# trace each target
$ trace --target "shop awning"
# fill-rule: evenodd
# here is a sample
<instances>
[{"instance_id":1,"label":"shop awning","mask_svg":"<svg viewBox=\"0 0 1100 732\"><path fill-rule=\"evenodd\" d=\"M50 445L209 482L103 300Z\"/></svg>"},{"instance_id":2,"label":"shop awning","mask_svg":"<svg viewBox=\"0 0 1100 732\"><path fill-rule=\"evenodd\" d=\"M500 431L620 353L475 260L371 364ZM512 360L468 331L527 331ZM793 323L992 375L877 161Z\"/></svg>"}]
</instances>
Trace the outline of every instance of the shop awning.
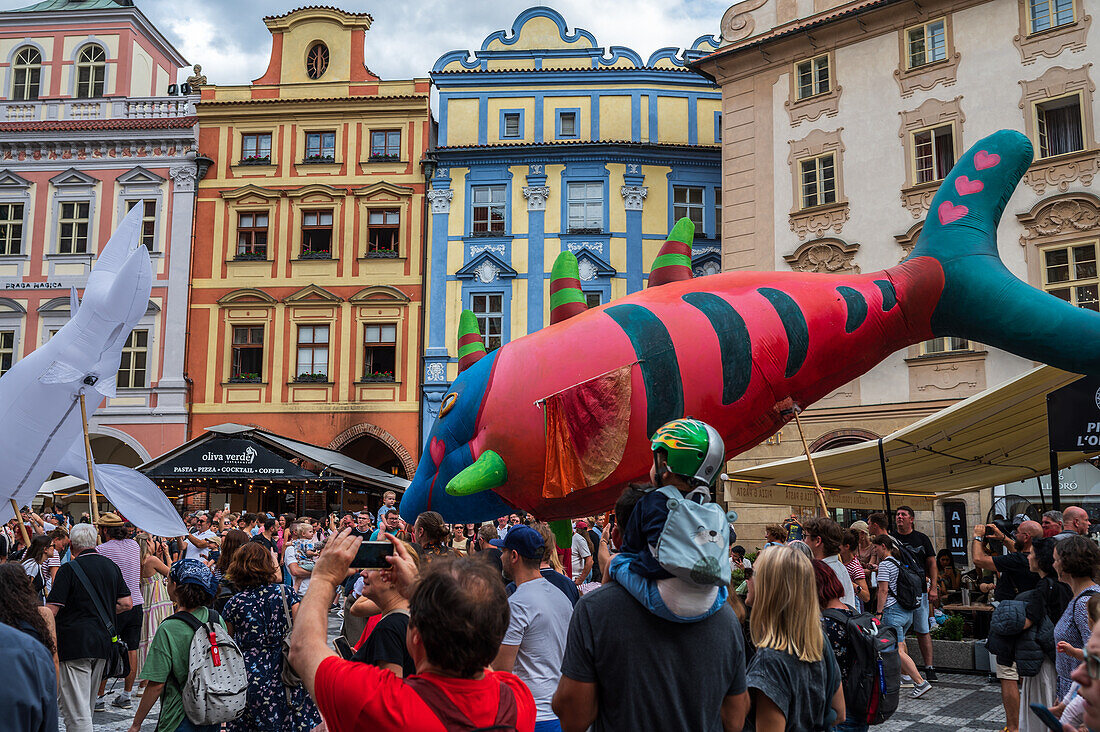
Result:
<instances>
[{"instance_id":1,"label":"shop awning","mask_svg":"<svg viewBox=\"0 0 1100 732\"><path fill-rule=\"evenodd\" d=\"M259 481L309 481L339 477L364 487L403 492L409 481L355 460L335 451L287 438L253 427L228 423L208 428L205 433L137 468L153 479L191 479L218 478ZM319 466L315 473L294 460Z\"/></svg>"},{"instance_id":2,"label":"shop awning","mask_svg":"<svg viewBox=\"0 0 1100 732\"><path fill-rule=\"evenodd\" d=\"M891 505L909 504L916 509L929 508L932 500L1049 473L1050 462L1047 430L1046 395L1081 377L1047 366L1041 366L1007 382L984 391L878 440L814 453L813 461L830 507L884 509L883 469L887 476ZM725 482L729 501L814 506L813 480L807 459L802 456L745 468L730 475ZM1058 453L1059 467L1067 467L1100 453L1096 451Z\"/></svg>"}]
</instances>

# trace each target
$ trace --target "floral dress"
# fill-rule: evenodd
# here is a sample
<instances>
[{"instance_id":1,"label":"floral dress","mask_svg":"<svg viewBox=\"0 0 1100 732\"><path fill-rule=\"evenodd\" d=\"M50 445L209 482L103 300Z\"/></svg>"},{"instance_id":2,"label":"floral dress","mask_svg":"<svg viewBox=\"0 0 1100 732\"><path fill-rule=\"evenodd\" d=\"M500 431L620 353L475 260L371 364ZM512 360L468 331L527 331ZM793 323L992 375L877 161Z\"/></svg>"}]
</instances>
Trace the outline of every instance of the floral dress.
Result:
<instances>
[{"instance_id":1,"label":"floral dress","mask_svg":"<svg viewBox=\"0 0 1100 732\"><path fill-rule=\"evenodd\" d=\"M225 724L226 732L308 732L322 721L318 709L303 687L297 687L288 694L280 679L282 664L282 642L288 628L279 588L286 591L287 604L291 606L300 601L300 595L290 588L279 584L270 584L241 591L227 601L221 616L233 627L233 636L245 659L249 683L246 708L238 718Z\"/></svg>"},{"instance_id":2,"label":"floral dress","mask_svg":"<svg viewBox=\"0 0 1100 732\"><path fill-rule=\"evenodd\" d=\"M139 672L143 666L153 639L160 624L173 613L173 604L168 594L166 578L158 573L154 572L153 576L139 580L145 611L143 615L143 622L137 661L137 671Z\"/></svg>"}]
</instances>

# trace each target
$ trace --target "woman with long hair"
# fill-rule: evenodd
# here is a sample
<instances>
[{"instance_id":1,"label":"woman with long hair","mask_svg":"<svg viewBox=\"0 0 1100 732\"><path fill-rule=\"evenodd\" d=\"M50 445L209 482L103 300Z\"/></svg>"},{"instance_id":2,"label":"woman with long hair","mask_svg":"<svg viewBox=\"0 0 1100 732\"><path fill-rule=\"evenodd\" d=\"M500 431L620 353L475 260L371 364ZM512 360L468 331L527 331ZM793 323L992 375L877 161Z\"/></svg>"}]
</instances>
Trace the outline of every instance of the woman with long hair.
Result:
<instances>
[{"instance_id":1,"label":"woman with long hair","mask_svg":"<svg viewBox=\"0 0 1100 732\"><path fill-rule=\"evenodd\" d=\"M811 560L795 550L782 545L764 548L754 565L755 602L749 626L757 650L747 669L747 684L754 706L755 729L759 732L782 732L786 730L825 730L846 717L840 671L830 645L825 642L816 592L806 592L816 583Z\"/></svg>"},{"instance_id":2,"label":"woman with long hair","mask_svg":"<svg viewBox=\"0 0 1100 732\"><path fill-rule=\"evenodd\" d=\"M223 579L235 552L242 546L250 541L249 535L239 529L230 529L225 535L222 541L218 558L216 563L212 570L216 580L220 583Z\"/></svg>"},{"instance_id":3,"label":"woman with long hair","mask_svg":"<svg viewBox=\"0 0 1100 732\"><path fill-rule=\"evenodd\" d=\"M52 655L56 674L60 673L57 652L55 623L53 613L39 602L29 576L17 563L2 563L0 567L0 622L11 627L24 632L42 642Z\"/></svg>"},{"instance_id":4,"label":"woman with long hair","mask_svg":"<svg viewBox=\"0 0 1100 732\"><path fill-rule=\"evenodd\" d=\"M46 566L49 559L54 553L51 535L45 534L35 534L27 550L23 555L22 567L26 574L31 580L34 589L39 598L39 604L43 604L45 596L49 593L52 584Z\"/></svg>"},{"instance_id":5,"label":"woman with long hair","mask_svg":"<svg viewBox=\"0 0 1100 732\"><path fill-rule=\"evenodd\" d=\"M1083 649L1091 633L1087 609L1089 595L1100 593L1100 586L1092 578L1100 562L1100 548L1091 539L1077 535L1059 540L1055 546L1053 566L1060 581L1068 585L1072 593L1072 597L1055 626L1054 635L1057 650L1055 664L1058 680L1058 696L1064 697L1072 682L1070 675L1084 657Z\"/></svg>"},{"instance_id":6,"label":"woman with long hair","mask_svg":"<svg viewBox=\"0 0 1100 732\"><path fill-rule=\"evenodd\" d=\"M873 557L877 564L876 582L877 586L876 616L886 625L894 627L897 633L898 647L902 673L910 676L914 683L914 689L909 696L918 698L931 689L931 685L920 674L915 663L908 654L905 642L905 633L912 627L915 610L904 609L897 601L897 585L901 564L898 558L900 548L896 540L888 534L876 536L872 539Z\"/></svg>"},{"instance_id":7,"label":"woman with long hair","mask_svg":"<svg viewBox=\"0 0 1100 732\"><path fill-rule=\"evenodd\" d=\"M145 609L137 658L137 670L139 674L148 654L150 644L161 622L171 615L173 605L168 593L166 578L170 570L168 564L168 549L165 543L145 532L141 532L135 537L141 551L141 592ZM145 682L141 682L144 689Z\"/></svg>"},{"instance_id":8,"label":"woman with long hair","mask_svg":"<svg viewBox=\"0 0 1100 732\"><path fill-rule=\"evenodd\" d=\"M855 609L847 605L842 600L845 591L835 573L825 562L816 559L812 561L819 606L822 612L822 626L841 673L842 689L848 677L850 666L848 655L848 620L859 614ZM868 726L865 721L848 717L836 727L837 732L867 732ZM853 539L858 544L858 538Z\"/></svg>"},{"instance_id":9,"label":"woman with long hair","mask_svg":"<svg viewBox=\"0 0 1100 732\"><path fill-rule=\"evenodd\" d=\"M454 555L454 550L449 546L450 532L441 515L434 511L427 511L420 514L414 523L413 530L413 539L421 548L419 553L426 564L439 556Z\"/></svg>"},{"instance_id":10,"label":"woman with long hair","mask_svg":"<svg viewBox=\"0 0 1100 732\"><path fill-rule=\"evenodd\" d=\"M955 564L954 555L946 549L941 549L936 556L938 572L938 599L937 604L942 605L950 593L955 593L961 589L962 578Z\"/></svg>"},{"instance_id":11,"label":"woman with long hair","mask_svg":"<svg viewBox=\"0 0 1100 732\"><path fill-rule=\"evenodd\" d=\"M266 548L255 542L249 542L235 551L225 577L239 590L225 603L223 615L231 634L240 648L246 663L248 679L247 706L240 716L225 725L228 732L307 732L322 721L318 709L302 686L287 690L281 682L283 640L301 599L296 591L281 583L279 571ZM284 607L289 609L291 617L287 617Z\"/></svg>"},{"instance_id":12,"label":"woman with long hair","mask_svg":"<svg viewBox=\"0 0 1100 732\"><path fill-rule=\"evenodd\" d=\"M1026 603L1024 630L1036 626L1036 640L1041 636L1053 638L1053 628L1062 615L1071 598L1071 588L1058 580L1054 564L1054 552L1057 541L1052 538L1039 538L1033 540L1028 553L1029 569L1040 578L1034 589L1018 594L1016 599ZM1020 710L1028 710L1031 703L1049 705L1057 693L1057 678L1055 670L1053 648L1043 648L1045 654L1038 673L1029 677L1021 673ZM1021 732L1039 732L1046 727L1032 714L1020 713L1019 726Z\"/></svg>"}]
</instances>

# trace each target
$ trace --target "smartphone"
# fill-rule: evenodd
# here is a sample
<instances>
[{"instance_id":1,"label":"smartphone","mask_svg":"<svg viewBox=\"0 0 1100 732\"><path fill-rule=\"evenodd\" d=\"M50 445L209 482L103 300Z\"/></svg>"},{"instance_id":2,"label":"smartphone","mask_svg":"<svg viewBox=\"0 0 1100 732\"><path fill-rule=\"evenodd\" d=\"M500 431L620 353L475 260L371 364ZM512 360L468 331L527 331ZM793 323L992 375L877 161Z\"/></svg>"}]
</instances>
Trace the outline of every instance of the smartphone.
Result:
<instances>
[{"instance_id":1,"label":"smartphone","mask_svg":"<svg viewBox=\"0 0 1100 732\"><path fill-rule=\"evenodd\" d=\"M389 569L391 564L384 558L393 554L393 545L388 541L363 541L360 546L350 567L357 569Z\"/></svg>"},{"instance_id":2,"label":"smartphone","mask_svg":"<svg viewBox=\"0 0 1100 732\"><path fill-rule=\"evenodd\" d=\"M341 635L336 637L333 641L333 645L334 649L341 658L345 660L350 660L354 654L354 650L345 637Z\"/></svg>"},{"instance_id":3,"label":"smartphone","mask_svg":"<svg viewBox=\"0 0 1100 732\"><path fill-rule=\"evenodd\" d=\"M1030 707L1032 711L1046 727L1054 732L1062 732L1063 726L1060 720L1044 705L1031 702Z\"/></svg>"}]
</instances>

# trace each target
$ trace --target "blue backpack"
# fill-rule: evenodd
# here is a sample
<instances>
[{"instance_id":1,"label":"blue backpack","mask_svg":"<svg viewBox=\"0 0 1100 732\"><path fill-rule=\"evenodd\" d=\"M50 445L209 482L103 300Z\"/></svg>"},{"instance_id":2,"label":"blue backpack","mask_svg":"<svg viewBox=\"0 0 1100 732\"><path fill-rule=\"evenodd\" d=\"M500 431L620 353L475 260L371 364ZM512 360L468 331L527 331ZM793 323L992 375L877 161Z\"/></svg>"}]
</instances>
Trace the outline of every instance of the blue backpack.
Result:
<instances>
[{"instance_id":1,"label":"blue backpack","mask_svg":"<svg viewBox=\"0 0 1100 732\"><path fill-rule=\"evenodd\" d=\"M675 576L695 584L728 586L731 578L731 568L729 556L729 521L726 513L717 503L707 502L710 493L701 486L685 496L672 486L662 486L655 490L667 497L668 515L656 545L655 558L661 567Z\"/></svg>"}]
</instances>

